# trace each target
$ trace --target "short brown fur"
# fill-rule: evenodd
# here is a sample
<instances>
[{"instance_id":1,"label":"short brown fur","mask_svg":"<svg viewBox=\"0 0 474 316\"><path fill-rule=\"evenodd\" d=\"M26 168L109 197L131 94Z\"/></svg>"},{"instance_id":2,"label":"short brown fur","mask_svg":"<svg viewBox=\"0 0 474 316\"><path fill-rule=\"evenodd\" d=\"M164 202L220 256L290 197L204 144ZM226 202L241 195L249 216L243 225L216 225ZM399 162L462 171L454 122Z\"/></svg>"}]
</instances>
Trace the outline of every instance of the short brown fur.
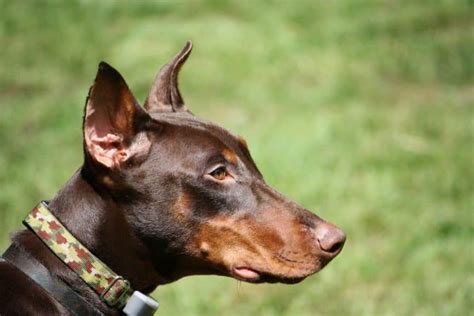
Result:
<instances>
[{"instance_id":1,"label":"short brown fur","mask_svg":"<svg viewBox=\"0 0 474 316\"><path fill-rule=\"evenodd\" d=\"M159 73L142 109L120 74L109 65L101 62L97 75L86 102L83 121L84 162L81 167L49 203L50 210L76 238L118 274L129 280L133 288L144 293L150 293L157 287L190 275L213 274L228 276L251 283L270 282L295 283L317 272L341 252L346 237L341 230L283 196L267 184L252 158L245 140L210 122L194 116L186 107L177 85L178 72L190 54L193 45L189 42ZM67 315L69 306L62 305L8 262L0 262L0 314ZM121 311L109 306L57 257L30 230L22 230L13 237L12 242L47 268L53 277L62 280L100 312L107 315L119 315Z\"/></svg>"}]
</instances>

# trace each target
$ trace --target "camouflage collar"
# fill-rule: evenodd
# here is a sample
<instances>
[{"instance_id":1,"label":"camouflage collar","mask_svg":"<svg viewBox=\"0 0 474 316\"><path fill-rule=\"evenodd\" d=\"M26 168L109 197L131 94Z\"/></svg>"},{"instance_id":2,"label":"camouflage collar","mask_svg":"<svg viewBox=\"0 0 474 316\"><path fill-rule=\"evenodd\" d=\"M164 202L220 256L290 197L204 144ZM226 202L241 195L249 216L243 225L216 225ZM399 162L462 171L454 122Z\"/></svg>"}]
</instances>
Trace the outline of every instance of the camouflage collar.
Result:
<instances>
[{"instance_id":1,"label":"camouflage collar","mask_svg":"<svg viewBox=\"0 0 474 316\"><path fill-rule=\"evenodd\" d=\"M38 236L51 251L93 289L108 306L120 308L124 306L133 291L130 286L129 282L122 277L113 272L109 267L93 254L73 236L53 214L48 209L46 202L40 202L27 216L22 223L28 227Z\"/></svg>"}]
</instances>

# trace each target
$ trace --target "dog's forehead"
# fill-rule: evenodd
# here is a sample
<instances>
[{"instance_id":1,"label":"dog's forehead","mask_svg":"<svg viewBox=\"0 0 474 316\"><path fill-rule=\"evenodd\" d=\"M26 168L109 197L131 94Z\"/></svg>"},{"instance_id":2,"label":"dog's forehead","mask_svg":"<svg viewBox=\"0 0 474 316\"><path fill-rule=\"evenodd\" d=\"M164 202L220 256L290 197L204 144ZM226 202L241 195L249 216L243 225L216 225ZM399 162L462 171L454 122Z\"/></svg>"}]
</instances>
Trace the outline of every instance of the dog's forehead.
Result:
<instances>
[{"instance_id":1,"label":"dog's forehead","mask_svg":"<svg viewBox=\"0 0 474 316\"><path fill-rule=\"evenodd\" d=\"M246 148L246 143L243 138L220 126L212 122L192 115L188 113L179 113L173 112L171 113L166 113L150 114L153 120L159 123L169 125L177 128L190 129L202 133L207 134L221 141L225 145L231 148L239 144L243 144Z\"/></svg>"},{"instance_id":2,"label":"dog's forehead","mask_svg":"<svg viewBox=\"0 0 474 316\"><path fill-rule=\"evenodd\" d=\"M218 125L212 122L192 115L186 112L169 112L167 113L149 113L152 119L159 124L171 126L174 128L181 128L186 132L179 134L189 136L195 135L196 137L205 136L205 141L202 142L203 138L195 138L199 144L197 147L190 143L187 144L187 148L196 147L202 152L202 144L212 144L213 148L218 150L229 162L235 165L237 161L237 156L250 172L260 179L263 178L254 161L251 156L245 139Z\"/></svg>"}]
</instances>

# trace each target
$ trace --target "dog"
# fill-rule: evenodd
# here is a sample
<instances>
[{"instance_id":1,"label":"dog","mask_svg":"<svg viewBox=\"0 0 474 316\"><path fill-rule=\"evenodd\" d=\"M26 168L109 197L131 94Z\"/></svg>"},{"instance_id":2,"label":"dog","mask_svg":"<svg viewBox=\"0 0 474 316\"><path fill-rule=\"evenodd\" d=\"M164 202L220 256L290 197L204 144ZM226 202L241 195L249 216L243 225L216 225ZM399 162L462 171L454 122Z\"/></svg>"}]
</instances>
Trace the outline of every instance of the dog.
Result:
<instances>
[{"instance_id":1,"label":"dog","mask_svg":"<svg viewBox=\"0 0 474 316\"><path fill-rule=\"evenodd\" d=\"M37 220L41 209L47 210L55 220L45 220L47 227L35 232L33 222L24 220L29 228L18 232L12 237L12 244L0 263L0 315L60 315L91 314L120 315L118 306L104 300L104 287L94 288L84 281L72 264L78 261L66 259L48 246L47 240L54 237L56 242L75 251L75 256L88 251L93 258L108 267L114 277L108 279L107 290L120 283L143 293L150 293L158 286L172 282L186 276L208 274L226 276L250 283L296 283L317 272L342 251L346 237L343 231L293 202L266 184L251 156L245 139L210 122L194 116L186 107L178 87L178 73L192 50L192 42L187 42L183 49L160 70L142 108L120 74L108 64L101 62L94 82L87 97L83 119L84 163L52 200L33 210L30 220ZM52 231L68 231L79 242L79 247L68 245L65 236ZM94 268L86 263L85 267L90 273Z\"/></svg>"}]
</instances>

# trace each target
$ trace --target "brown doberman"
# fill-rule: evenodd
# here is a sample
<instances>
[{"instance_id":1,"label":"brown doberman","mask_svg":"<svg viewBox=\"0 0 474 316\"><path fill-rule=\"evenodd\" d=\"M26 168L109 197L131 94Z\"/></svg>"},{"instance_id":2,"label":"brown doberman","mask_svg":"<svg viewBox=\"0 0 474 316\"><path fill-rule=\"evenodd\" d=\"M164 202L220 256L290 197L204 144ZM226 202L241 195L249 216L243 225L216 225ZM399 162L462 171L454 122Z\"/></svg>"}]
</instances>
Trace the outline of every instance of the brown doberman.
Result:
<instances>
[{"instance_id":1,"label":"brown doberman","mask_svg":"<svg viewBox=\"0 0 474 316\"><path fill-rule=\"evenodd\" d=\"M48 208L72 235L116 273L129 281L132 288L148 294L159 286L190 275L209 274L228 276L251 283L271 282L296 283L319 271L341 251L346 237L341 230L288 199L266 184L252 158L244 139L210 122L194 116L185 105L177 84L178 72L190 53L193 46L189 41L178 55L160 70L142 109L120 74L106 63L100 63L96 78L87 98L83 120L84 164L49 203ZM0 315L61 315L74 314L69 307L52 297L48 291L40 286L13 264L4 261L0 263ZM50 250L31 230L25 229L15 234L12 240L13 252L22 252L47 270L52 279L60 280L91 305L95 312L110 315L121 314L120 310L104 303L100 296Z\"/></svg>"}]
</instances>

